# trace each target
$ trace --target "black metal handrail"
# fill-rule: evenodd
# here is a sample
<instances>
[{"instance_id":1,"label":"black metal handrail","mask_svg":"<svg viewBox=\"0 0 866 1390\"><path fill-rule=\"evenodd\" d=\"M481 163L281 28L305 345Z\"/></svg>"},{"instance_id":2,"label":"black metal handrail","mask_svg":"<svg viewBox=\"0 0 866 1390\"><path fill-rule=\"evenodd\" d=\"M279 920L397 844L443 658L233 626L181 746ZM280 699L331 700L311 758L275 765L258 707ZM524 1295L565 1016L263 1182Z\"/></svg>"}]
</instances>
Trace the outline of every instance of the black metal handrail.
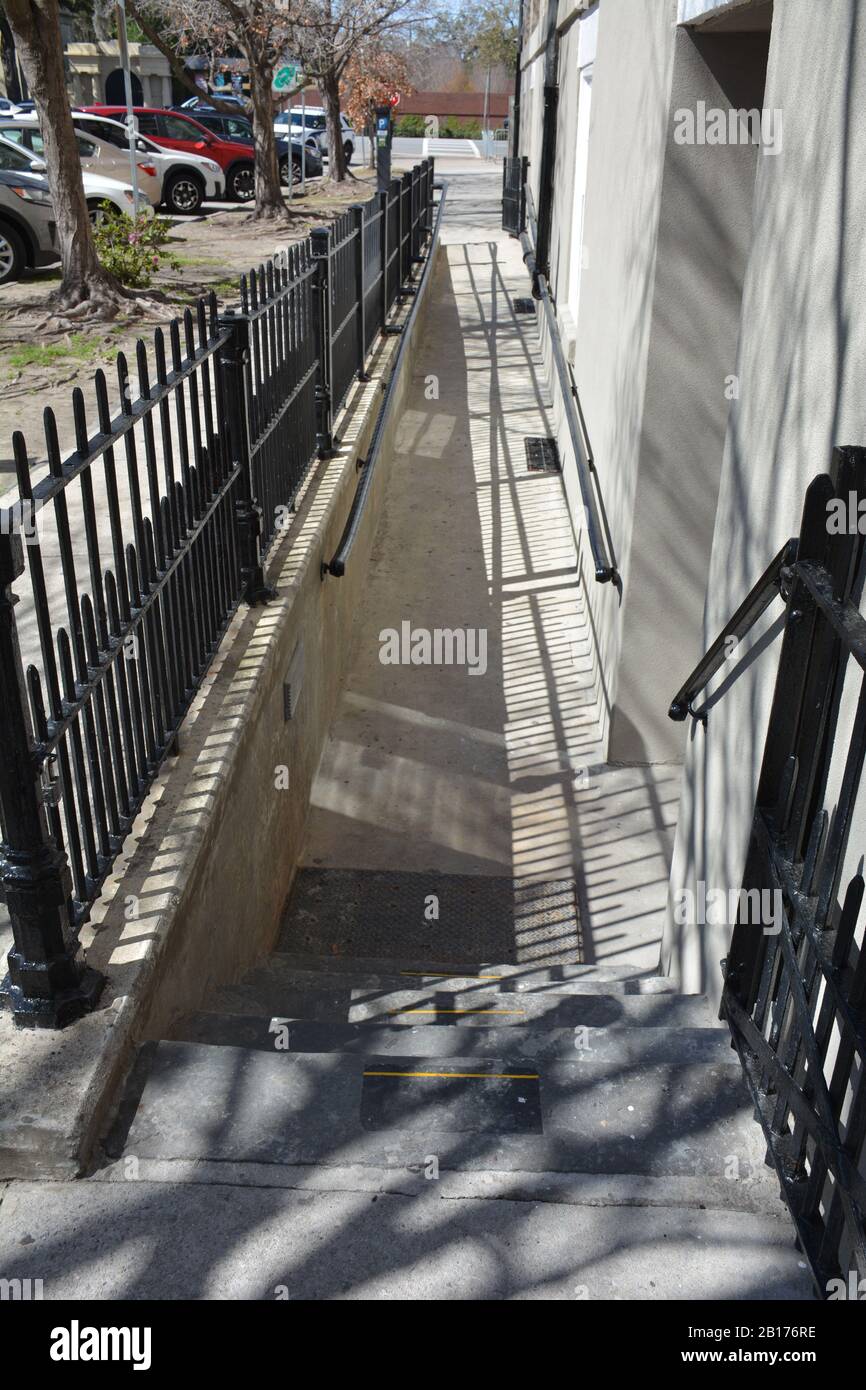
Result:
<instances>
[{"instance_id":1,"label":"black metal handrail","mask_svg":"<svg viewBox=\"0 0 866 1390\"><path fill-rule=\"evenodd\" d=\"M385 388L384 395L365 460L360 463L361 475L338 547L332 559L321 564L322 579L328 574L338 579L345 575L346 566L357 536L370 490L385 426L392 409L394 398L393 388L398 378L403 357L420 300L417 294L402 329L400 344ZM437 241L447 192L447 180L439 180L432 186L441 192L436 213L430 232L430 240L421 275L422 283L430 264Z\"/></svg>"},{"instance_id":2,"label":"black metal handrail","mask_svg":"<svg viewBox=\"0 0 866 1390\"><path fill-rule=\"evenodd\" d=\"M778 595L785 597L792 567L796 562L799 538L793 537L784 544L765 570L735 613L703 656L675 696L669 708L669 717L675 721L683 721L689 715L705 723L707 705L694 709L694 698L706 687L731 654L729 644L732 637L738 643L750 630Z\"/></svg>"},{"instance_id":3,"label":"black metal handrail","mask_svg":"<svg viewBox=\"0 0 866 1390\"><path fill-rule=\"evenodd\" d=\"M613 583L617 588L621 581L616 565L609 529L600 496L600 482L588 440L577 388L563 349L559 328L547 281L535 262L535 249L527 231L523 230L519 236L524 253L524 261L532 277L534 296L541 302L550 335L554 363L562 395L567 426L574 455L596 581L600 583ZM526 186L527 216L531 226L535 226L534 211L531 189Z\"/></svg>"}]
</instances>

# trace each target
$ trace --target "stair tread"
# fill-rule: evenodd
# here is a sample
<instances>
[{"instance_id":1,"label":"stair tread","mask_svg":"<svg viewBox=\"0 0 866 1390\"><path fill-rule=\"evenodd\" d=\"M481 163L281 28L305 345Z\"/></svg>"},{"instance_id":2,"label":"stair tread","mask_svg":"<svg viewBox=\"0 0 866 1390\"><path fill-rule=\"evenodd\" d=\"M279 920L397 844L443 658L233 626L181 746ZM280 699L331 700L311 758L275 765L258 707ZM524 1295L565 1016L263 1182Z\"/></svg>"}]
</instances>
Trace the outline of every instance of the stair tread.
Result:
<instances>
[{"instance_id":1,"label":"stair tread","mask_svg":"<svg viewBox=\"0 0 866 1390\"><path fill-rule=\"evenodd\" d=\"M299 970L337 974L378 975L392 978L408 972L425 976L443 976L457 978L472 978L480 974L493 973L503 980L513 978L529 980L538 979L566 981L587 978L609 980L666 979L650 971L641 971L628 964L566 963L546 965L540 961L528 961L520 964L486 961L419 959L396 960L392 957L335 955L325 956L278 949L271 958L289 962Z\"/></svg>"},{"instance_id":2,"label":"stair tread","mask_svg":"<svg viewBox=\"0 0 866 1390\"><path fill-rule=\"evenodd\" d=\"M667 993L567 992L543 991L520 993L504 992L477 981L464 990L439 982L417 989L357 984L352 976L327 981L310 976L299 980L295 972L273 963L273 958L249 972L239 983L220 987L205 1004L209 1012L281 1016L333 1022L377 1021L408 1025L434 1021L441 1026L461 1022L475 1026L522 1025L530 1028L620 1025L624 1022L674 1026L716 1027L717 1023L704 996L686 996Z\"/></svg>"},{"instance_id":3,"label":"stair tread","mask_svg":"<svg viewBox=\"0 0 866 1390\"><path fill-rule=\"evenodd\" d=\"M416 1056L529 1056L541 1060L573 1057L577 1049L587 1047L594 1055L618 1059L623 1065L637 1061L682 1062L710 1060L740 1066L727 1028L626 1027L619 1030L591 1029L585 1037L582 1029L568 1028L535 1031L498 1027L476 1028L457 1023L449 1027L427 1024L407 1025L375 1022L333 1023L300 1018L287 1020L288 1052L344 1052L348 1054L400 1054ZM201 1010L176 1020L170 1032L171 1040L253 1048L267 1053L276 1051L275 1026L271 1015L241 1015Z\"/></svg>"},{"instance_id":4,"label":"stair tread","mask_svg":"<svg viewBox=\"0 0 866 1390\"><path fill-rule=\"evenodd\" d=\"M673 981L659 976L627 977L598 977L590 973L564 979L535 972L529 977L513 972L501 975L492 969L467 974L414 970L366 970L344 971L312 968L308 965L301 966L282 954L277 954L255 966L245 979L263 973L299 988L340 989L350 982L353 988L397 991L441 989L468 992L494 990L500 993L589 994L677 994Z\"/></svg>"},{"instance_id":5,"label":"stair tread","mask_svg":"<svg viewBox=\"0 0 866 1390\"><path fill-rule=\"evenodd\" d=\"M548 1062L535 1071L526 1061L513 1081L507 1058L449 1058L447 1066L411 1056L356 1057L344 1054L268 1054L246 1048L163 1041L153 1049L149 1072L127 1140L127 1151L148 1158L285 1163L384 1163L394 1151L415 1162L434 1151L454 1168L724 1176L733 1155L750 1175L762 1164L747 1093L737 1068L711 1062L636 1066L624 1074L620 1061L600 1058Z\"/></svg>"}]
</instances>

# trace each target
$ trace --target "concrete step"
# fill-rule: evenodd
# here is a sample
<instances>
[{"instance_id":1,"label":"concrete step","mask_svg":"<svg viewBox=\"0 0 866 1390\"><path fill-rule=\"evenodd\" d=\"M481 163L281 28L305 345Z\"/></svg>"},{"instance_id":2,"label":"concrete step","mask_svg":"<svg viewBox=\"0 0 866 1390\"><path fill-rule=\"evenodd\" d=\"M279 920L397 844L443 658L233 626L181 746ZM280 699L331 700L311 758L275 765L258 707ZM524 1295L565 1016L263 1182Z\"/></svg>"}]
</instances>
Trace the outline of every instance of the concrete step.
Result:
<instances>
[{"instance_id":1,"label":"concrete step","mask_svg":"<svg viewBox=\"0 0 866 1390\"><path fill-rule=\"evenodd\" d=\"M340 1052L353 1055L433 1057L533 1058L537 1063L557 1059L574 1061L576 1052L589 1051L593 1056L623 1066L711 1062L740 1066L726 1028L692 1028L646 1027L586 1030L570 1028L538 1030L490 1027L382 1024L373 1022L331 1023L291 1018L282 1029L270 1016L238 1015L199 1011L177 1020L170 1031L170 1040L250 1048L264 1052L321 1053Z\"/></svg>"},{"instance_id":2,"label":"concrete step","mask_svg":"<svg viewBox=\"0 0 866 1390\"><path fill-rule=\"evenodd\" d=\"M135 1113L122 1151L118 1132L110 1150L150 1159L244 1163L388 1166L419 1164L432 1154L443 1168L463 1170L633 1174L730 1178L733 1207L738 1181L757 1181L763 1172L763 1148L739 1069L711 1062L624 1066L622 1061L582 1054L577 1060L536 1064L484 1057L424 1059L409 1055L273 1054L237 1047L163 1041L141 1057L125 1107Z\"/></svg>"},{"instance_id":3,"label":"concrete step","mask_svg":"<svg viewBox=\"0 0 866 1390\"><path fill-rule=\"evenodd\" d=\"M530 961L520 964L484 961L470 964L465 961L438 961L434 958L419 960L396 960L392 957L372 957L341 955L320 956L278 949L274 957L285 961L298 970L335 975L349 974L355 977L382 976L391 978L453 981L467 979L473 981L493 975L499 983L498 988L509 988L509 982L520 983L533 987L537 984L548 986L586 979L606 981L665 979L642 972L629 965L578 964L538 965Z\"/></svg>"},{"instance_id":4,"label":"concrete step","mask_svg":"<svg viewBox=\"0 0 866 1390\"><path fill-rule=\"evenodd\" d=\"M455 968L453 973L415 968L399 969L392 963L384 968L368 969L359 963L354 969L331 969L329 961L321 960L318 967L309 963L299 964L297 958L280 953L269 958L267 964L271 972L284 972L287 980L298 985L338 988L349 978L355 987L395 991L409 989L444 989L463 992L481 989L495 989L503 993L610 994L672 994L677 992L675 984L667 977L602 974L587 969L583 974L558 975L555 968L543 971L523 972L486 967L464 973Z\"/></svg>"},{"instance_id":5,"label":"concrete step","mask_svg":"<svg viewBox=\"0 0 866 1390\"><path fill-rule=\"evenodd\" d=\"M219 988L208 1002L208 1011L234 1014L302 1018L324 1022L357 1022L374 1021L404 1025L435 1023L439 1025L505 1026L524 1025L532 1028L633 1026L643 1024L660 1027L718 1027L704 996L684 996L667 993L591 993L503 992L475 980L465 991L435 985L418 989L356 986L351 976L324 978L308 973L300 976L279 957L273 957L247 974L241 982Z\"/></svg>"}]
</instances>

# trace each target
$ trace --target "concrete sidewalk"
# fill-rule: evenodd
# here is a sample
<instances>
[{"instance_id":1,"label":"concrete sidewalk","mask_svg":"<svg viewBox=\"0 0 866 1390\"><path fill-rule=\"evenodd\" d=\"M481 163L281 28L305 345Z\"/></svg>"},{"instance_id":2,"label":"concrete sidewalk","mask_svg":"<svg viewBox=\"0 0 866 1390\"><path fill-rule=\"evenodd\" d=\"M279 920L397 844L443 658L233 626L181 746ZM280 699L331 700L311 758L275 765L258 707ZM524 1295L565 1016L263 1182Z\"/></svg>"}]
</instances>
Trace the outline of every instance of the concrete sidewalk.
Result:
<instances>
[{"instance_id":1,"label":"concrete sidewalk","mask_svg":"<svg viewBox=\"0 0 866 1390\"><path fill-rule=\"evenodd\" d=\"M144 1047L100 1166L80 1182L13 1182L0 1189L0 1277L43 1280L45 1298L150 1299L808 1299L809 1287L728 1040L700 997L676 998L650 977L657 967L678 768L615 768L603 764L601 688L560 475L527 470L524 437L552 434L533 318L516 316L512 301L529 287L517 244L499 231L499 178L477 172L454 176L424 339L410 366L414 377L339 710L314 784L308 842L277 954L168 1035ZM462 663L382 662L390 630L399 649L405 624L416 643L440 630L475 634ZM430 962L446 956L501 962L498 974L442 979ZM290 1051L275 1050L272 1024L289 1022ZM354 961L380 953L388 970ZM405 968L416 950L428 970Z\"/></svg>"}]
</instances>

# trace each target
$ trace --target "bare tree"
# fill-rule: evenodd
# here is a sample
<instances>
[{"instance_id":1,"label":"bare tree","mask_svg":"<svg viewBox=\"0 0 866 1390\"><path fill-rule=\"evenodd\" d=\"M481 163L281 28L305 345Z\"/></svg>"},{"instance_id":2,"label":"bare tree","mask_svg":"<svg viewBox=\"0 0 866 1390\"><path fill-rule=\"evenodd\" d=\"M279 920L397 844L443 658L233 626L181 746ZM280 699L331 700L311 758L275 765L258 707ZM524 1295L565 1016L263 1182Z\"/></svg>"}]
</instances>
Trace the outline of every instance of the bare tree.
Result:
<instances>
[{"instance_id":1,"label":"bare tree","mask_svg":"<svg viewBox=\"0 0 866 1390\"><path fill-rule=\"evenodd\" d=\"M53 310L105 317L114 316L127 294L99 262L83 188L81 164L67 96L58 0L3 0L22 70L36 106L44 144L44 157L55 217L62 268L61 285L48 300Z\"/></svg>"},{"instance_id":2,"label":"bare tree","mask_svg":"<svg viewBox=\"0 0 866 1390\"><path fill-rule=\"evenodd\" d=\"M305 75L317 82L325 106L330 178L339 182L346 180L347 170L340 119L341 88L351 59L374 42L384 45L388 37L425 21L424 0L305 0L294 29L294 49L301 61Z\"/></svg>"},{"instance_id":3,"label":"bare tree","mask_svg":"<svg viewBox=\"0 0 866 1390\"><path fill-rule=\"evenodd\" d=\"M275 66L289 53L294 0L129 0L127 7L147 38L167 57L176 76L195 94L201 95L186 72L180 53L207 47L215 51L235 49L243 55L248 67L250 90L249 112L253 128L256 219L286 219L289 215L282 192L274 124L275 102L272 88ZM238 106L224 102L214 93L209 99L216 109L235 115Z\"/></svg>"}]
</instances>

